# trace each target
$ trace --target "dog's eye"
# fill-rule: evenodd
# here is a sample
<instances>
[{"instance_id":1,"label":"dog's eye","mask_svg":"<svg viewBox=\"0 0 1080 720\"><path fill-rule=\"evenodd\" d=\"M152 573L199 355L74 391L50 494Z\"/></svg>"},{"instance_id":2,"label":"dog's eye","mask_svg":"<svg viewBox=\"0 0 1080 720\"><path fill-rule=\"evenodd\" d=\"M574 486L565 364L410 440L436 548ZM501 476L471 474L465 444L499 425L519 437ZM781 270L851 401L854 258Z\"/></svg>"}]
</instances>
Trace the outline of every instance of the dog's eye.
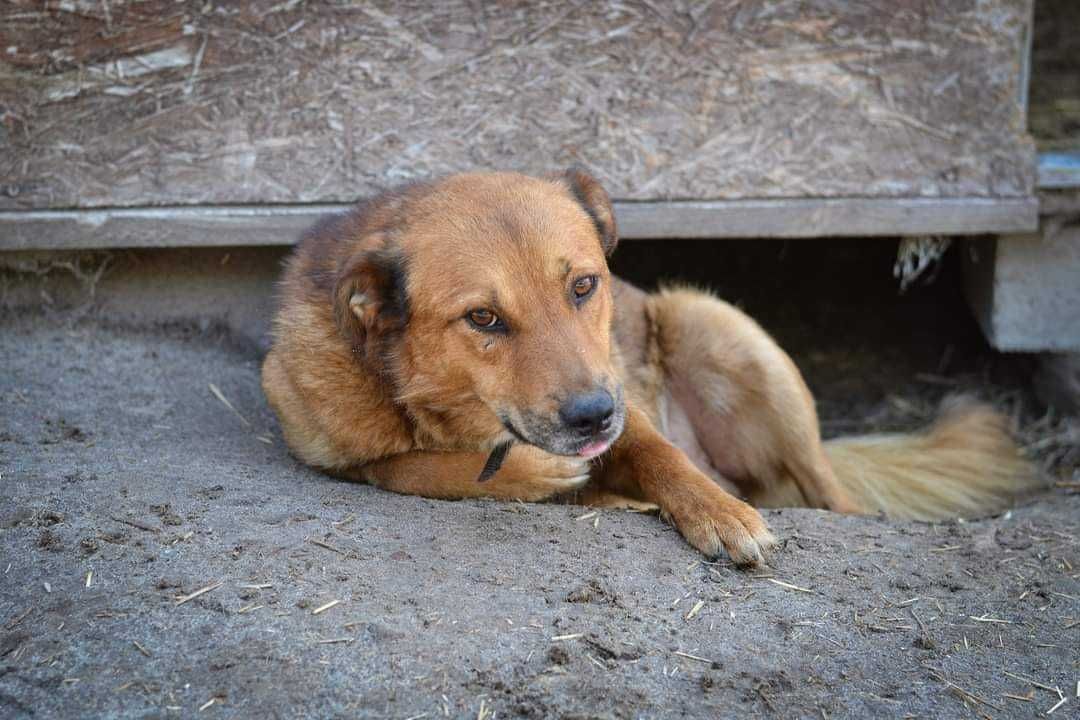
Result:
<instances>
[{"instance_id":1,"label":"dog's eye","mask_svg":"<svg viewBox=\"0 0 1080 720\"><path fill-rule=\"evenodd\" d=\"M489 330L495 329L501 326L501 322L498 316L492 311L485 309L471 310L467 315L468 322L478 329Z\"/></svg>"},{"instance_id":2,"label":"dog's eye","mask_svg":"<svg viewBox=\"0 0 1080 720\"><path fill-rule=\"evenodd\" d=\"M576 303L581 303L591 295L595 289L597 284L597 276L586 276L576 280L572 287L573 298Z\"/></svg>"}]
</instances>

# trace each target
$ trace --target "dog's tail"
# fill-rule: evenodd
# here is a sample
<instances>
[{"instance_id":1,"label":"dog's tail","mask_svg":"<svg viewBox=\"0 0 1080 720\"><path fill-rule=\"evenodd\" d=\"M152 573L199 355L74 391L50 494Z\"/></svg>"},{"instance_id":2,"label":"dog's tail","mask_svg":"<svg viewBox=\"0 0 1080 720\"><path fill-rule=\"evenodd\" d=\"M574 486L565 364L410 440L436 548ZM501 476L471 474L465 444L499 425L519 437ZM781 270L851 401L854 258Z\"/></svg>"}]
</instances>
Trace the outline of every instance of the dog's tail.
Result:
<instances>
[{"instance_id":1,"label":"dog's tail","mask_svg":"<svg viewBox=\"0 0 1080 720\"><path fill-rule=\"evenodd\" d=\"M937 420L922 432L907 434L882 434L836 439L825 443L825 451L840 483L860 508L867 513L883 512L891 517L926 520L985 515L1008 507L1018 496L1036 490L1040 484L1039 476L1033 464L1023 457L1010 435L1005 417L988 405L965 398L952 398L945 402Z\"/></svg>"}]
</instances>

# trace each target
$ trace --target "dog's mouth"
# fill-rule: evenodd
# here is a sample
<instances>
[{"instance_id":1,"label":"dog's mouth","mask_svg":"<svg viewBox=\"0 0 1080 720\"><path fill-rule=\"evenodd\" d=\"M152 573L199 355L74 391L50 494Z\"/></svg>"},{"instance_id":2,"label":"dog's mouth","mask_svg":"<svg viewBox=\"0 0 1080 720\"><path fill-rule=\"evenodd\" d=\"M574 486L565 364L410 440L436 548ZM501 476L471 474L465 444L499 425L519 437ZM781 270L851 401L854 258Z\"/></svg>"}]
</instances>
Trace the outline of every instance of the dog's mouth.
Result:
<instances>
[{"instance_id":1,"label":"dog's mouth","mask_svg":"<svg viewBox=\"0 0 1080 720\"><path fill-rule=\"evenodd\" d=\"M552 454L564 456L575 456L587 460L595 458L606 452L622 433L625 420L625 409L621 401L621 392L615 413L607 424L595 431L584 435L578 430L567 427L558 421L523 413L513 419L507 414L500 414L500 419L507 432L515 441L535 446Z\"/></svg>"},{"instance_id":2,"label":"dog's mouth","mask_svg":"<svg viewBox=\"0 0 1080 720\"><path fill-rule=\"evenodd\" d=\"M500 415L500 419L507 432L512 437L499 441L491 451L478 477L478 482L485 482L495 475L501 467L514 441L535 446L557 455L576 456L586 460L590 460L601 455L608 450L621 433L625 420L625 409L620 402L618 411L602 432L597 433L591 438L578 438L577 443L566 443L559 433L540 441L532 439L505 415Z\"/></svg>"},{"instance_id":3,"label":"dog's mouth","mask_svg":"<svg viewBox=\"0 0 1080 720\"><path fill-rule=\"evenodd\" d=\"M591 459L600 455L607 451L615 439L604 439L590 442L578 450L576 454L584 459Z\"/></svg>"}]
</instances>

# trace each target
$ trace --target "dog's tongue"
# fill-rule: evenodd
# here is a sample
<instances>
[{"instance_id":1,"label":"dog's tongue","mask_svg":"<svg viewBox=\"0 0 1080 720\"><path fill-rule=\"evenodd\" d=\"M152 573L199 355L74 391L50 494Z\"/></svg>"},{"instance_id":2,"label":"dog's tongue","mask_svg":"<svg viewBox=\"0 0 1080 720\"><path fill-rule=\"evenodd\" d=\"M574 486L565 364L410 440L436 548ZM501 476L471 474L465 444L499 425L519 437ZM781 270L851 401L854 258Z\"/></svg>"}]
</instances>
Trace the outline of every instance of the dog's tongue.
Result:
<instances>
[{"instance_id":1,"label":"dog's tongue","mask_svg":"<svg viewBox=\"0 0 1080 720\"><path fill-rule=\"evenodd\" d=\"M606 441L595 441L582 448L577 452L579 456L586 459L591 459L603 453L609 447L609 443Z\"/></svg>"}]
</instances>

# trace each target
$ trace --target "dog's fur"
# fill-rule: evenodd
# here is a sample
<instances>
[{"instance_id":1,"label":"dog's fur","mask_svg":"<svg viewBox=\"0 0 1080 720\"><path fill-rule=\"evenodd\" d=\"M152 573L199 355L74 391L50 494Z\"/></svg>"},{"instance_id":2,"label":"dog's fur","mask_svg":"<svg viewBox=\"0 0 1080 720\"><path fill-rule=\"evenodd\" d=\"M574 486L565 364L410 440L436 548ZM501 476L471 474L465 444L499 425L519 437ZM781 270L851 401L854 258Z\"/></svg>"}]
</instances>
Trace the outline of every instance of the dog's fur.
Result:
<instances>
[{"instance_id":1,"label":"dog's fur","mask_svg":"<svg viewBox=\"0 0 1080 720\"><path fill-rule=\"evenodd\" d=\"M489 497L539 500L573 492L590 504L654 504L670 517L691 545L712 556L725 549L737 563L758 564L775 542L759 513L736 495L762 506L794 505L920 518L991 512L1034 483L1034 474L1010 440L1003 419L987 407L969 403L949 408L934 427L920 435L889 435L821 443L813 399L793 362L753 320L717 298L691 290L671 290L649 295L610 276L606 262L618 239L610 200L600 185L580 169L545 178L500 173L459 175L390 192L308 231L286 265L273 346L263 366L263 387L294 453L312 466L395 491L441 498ZM515 441L501 468L485 483L477 479L492 449Z\"/></svg>"}]
</instances>

